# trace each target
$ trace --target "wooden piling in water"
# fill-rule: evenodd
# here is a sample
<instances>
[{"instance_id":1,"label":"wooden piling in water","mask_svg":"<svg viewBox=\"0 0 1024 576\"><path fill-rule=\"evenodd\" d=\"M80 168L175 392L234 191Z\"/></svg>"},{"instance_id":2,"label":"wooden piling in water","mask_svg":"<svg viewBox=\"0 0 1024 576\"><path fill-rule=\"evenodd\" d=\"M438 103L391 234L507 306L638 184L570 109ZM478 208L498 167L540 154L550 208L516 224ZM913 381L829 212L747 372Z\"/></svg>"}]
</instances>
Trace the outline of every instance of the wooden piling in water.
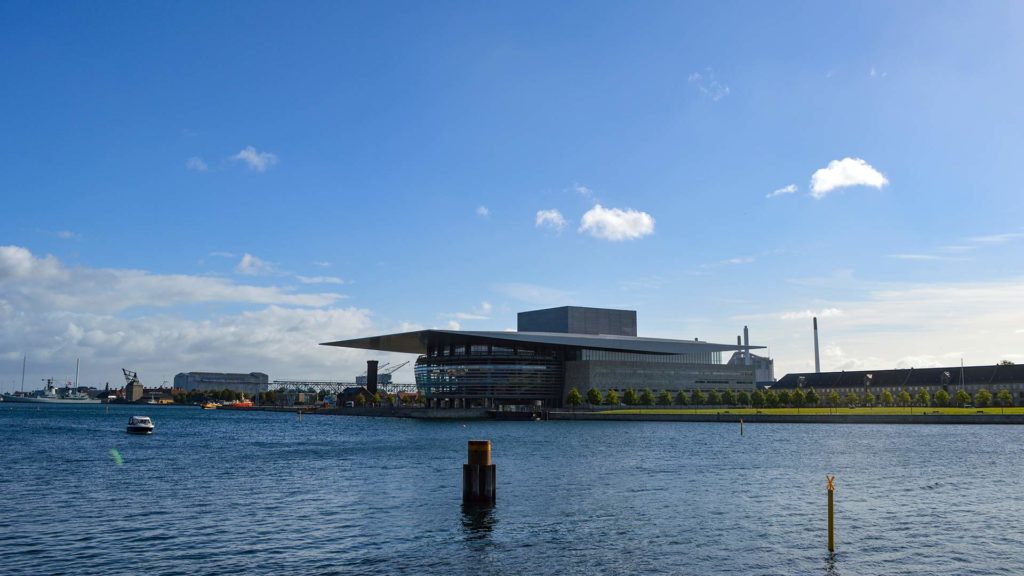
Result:
<instances>
[{"instance_id":1,"label":"wooden piling in water","mask_svg":"<svg viewBox=\"0 0 1024 576\"><path fill-rule=\"evenodd\" d=\"M495 502L496 490L496 467L491 462L491 443L487 440L470 440L468 444L468 456L467 463L463 467L463 503L488 504Z\"/></svg>"},{"instance_id":2,"label":"wooden piling in water","mask_svg":"<svg viewBox=\"0 0 1024 576\"><path fill-rule=\"evenodd\" d=\"M835 476L826 476L827 482L827 497L828 519L828 549L830 553L834 553L834 509L833 505L834 483Z\"/></svg>"}]
</instances>

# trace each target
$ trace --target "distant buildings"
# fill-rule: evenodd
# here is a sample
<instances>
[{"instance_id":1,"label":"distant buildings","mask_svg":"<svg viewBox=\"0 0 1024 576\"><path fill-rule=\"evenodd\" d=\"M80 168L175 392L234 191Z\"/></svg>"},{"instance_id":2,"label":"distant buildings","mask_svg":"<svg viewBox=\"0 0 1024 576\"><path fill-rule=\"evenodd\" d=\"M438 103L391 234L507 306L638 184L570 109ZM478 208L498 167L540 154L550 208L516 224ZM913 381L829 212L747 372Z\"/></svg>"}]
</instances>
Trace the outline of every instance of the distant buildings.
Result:
<instances>
[{"instance_id":1,"label":"distant buildings","mask_svg":"<svg viewBox=\"0 0 1024 576\"><path fill-rule=\"evenodd\" d=\"M560 406L571 387L585 394L592 387L603 393L615 388L619 393L627 389L677 392L696 389L754 389L755 367L749 363L723 364L720 353L763 348L747 344L716 344L695 340L678 340L637 337L636 311L567 306L519 313L516 332L424 330L326 343L333 346L420 354L414 368L417 389L429 406L500 408L525 405Z\"/></svg>"},{"instance_id":2,"label":"distant buildings","mask_svg":"<svg viewBox=\"0 0 1024 576\"><path fill-rule=\"evenodd\" d=\"M265 392L269 390L269 382L267 374L256 372L246 374L238 373L189 372L177 374L174 378L174 387L182 389L187 392L196 390L205 391L218 391L226 389L252 396L260 392Z\"/></svg>"},{"instance_id":3,"label":"distant buildings","mask_svg":"<svg viewBox=\"0 0 1024 576\"><path fill-rule=\"evenodd\" d=\"M813 388L820 393L835 391L842 396L851 393L859 396L869 391L876 397L887 390L894 396L904 389L913 397L922 389L933 395L939 390L944 390L952 396L961 389L972 395L983 388L994 394L1003 389L1010 391L1016 405L1024 404L1024 365L989 365L983 366L896 369L787 374L774 385L775 390L802 388Z\"/></svg>"}]
</instances>

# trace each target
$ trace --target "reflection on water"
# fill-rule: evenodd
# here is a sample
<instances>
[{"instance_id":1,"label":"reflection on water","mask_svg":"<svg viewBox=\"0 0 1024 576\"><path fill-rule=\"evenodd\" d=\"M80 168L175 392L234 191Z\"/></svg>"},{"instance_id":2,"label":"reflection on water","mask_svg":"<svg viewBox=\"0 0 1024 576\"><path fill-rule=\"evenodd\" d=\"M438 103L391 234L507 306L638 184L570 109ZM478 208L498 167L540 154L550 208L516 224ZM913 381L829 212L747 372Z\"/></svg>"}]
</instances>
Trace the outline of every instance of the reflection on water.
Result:
<instances>
[{"instance_id":1,"label":"reflection on water","mask_svg":"<svg viewBox=\"0 0 1024 576\"><path fill-rule=\"evenodd\" d=\"M826 558L825 565L825 576L839 576L840 573L835 553L829 553Z\"/></svg>"},{"instance_id":2,"label":"reflection on water","mask_svg":"<svg viewBox=\"0 0 1024 576\"><path fill-rule=\"evenodd\" d=\"M490 504L468 504L464 503L462 506L462 523L465 536L467 540L480 540L488 538L493 530L496 523L496 519L494 515L494 506Z\"/></svg>"}]
</instances>

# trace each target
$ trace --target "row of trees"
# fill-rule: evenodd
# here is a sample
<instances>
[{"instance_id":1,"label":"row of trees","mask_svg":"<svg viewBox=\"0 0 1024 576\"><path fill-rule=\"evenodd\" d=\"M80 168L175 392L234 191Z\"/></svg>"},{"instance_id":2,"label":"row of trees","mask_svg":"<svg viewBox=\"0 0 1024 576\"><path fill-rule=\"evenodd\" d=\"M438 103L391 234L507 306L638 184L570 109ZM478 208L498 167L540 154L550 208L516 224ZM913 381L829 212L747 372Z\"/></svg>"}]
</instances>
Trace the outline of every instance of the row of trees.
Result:
<instances>
[{"instance_id":1,"label":"row of trees","mask_svg":"<svg viewBox=\"0 0 1024 576\"><path fill-rule=\"evenodd\" d=\"M1008 407L1014 405L1012 395L1008 390L1002 389L993 397L992 393L984 389L977 391L974 396L961 389L952 398L946 390L939 390L932 396L923 388L913 397L905 390L898 391L895 396L887 389L877 396L869 391L859 394L850 391L843 397L835 390L822 397L813 388L777 391L772 390L738 391L727 390L723 391L713 390L706 393L699 389L690 392L680 391L674 395L665 390L656 396L649 388L638 393L634 388L626 389L621 395L614 389L609 390L603 395L595 388L591 388L586 395L585 402L590 405L671 406L705 405L722 406L752 406L756 408L794 407L891 406L907 407L912 406L963 407L972 404L979 407L986 407L992 405ZM584 398L576 388L571 388L565 401L569 407L577 407L584 403Z\"/></svg>"}]
</instances>

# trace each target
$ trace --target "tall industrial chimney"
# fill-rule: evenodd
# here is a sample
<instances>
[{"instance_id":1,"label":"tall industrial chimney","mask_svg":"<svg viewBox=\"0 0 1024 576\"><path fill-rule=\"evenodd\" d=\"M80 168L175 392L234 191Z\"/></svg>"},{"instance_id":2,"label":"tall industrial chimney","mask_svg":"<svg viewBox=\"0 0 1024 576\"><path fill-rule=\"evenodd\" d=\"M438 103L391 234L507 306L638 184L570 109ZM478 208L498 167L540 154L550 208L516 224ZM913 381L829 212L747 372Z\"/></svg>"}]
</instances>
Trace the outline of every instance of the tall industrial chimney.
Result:
<instances>
[{"instance_id":1,"label":"tall industrial chimney","mask_svg":"<svg viewBox=\"0 0 1024 576\"><path fill-rule=\"evenodd\" d=\"M744 364L748 366L752 364L750 350L749 334L748 327L744 326L743 334L744 340Z\"/></svg>"},{"instance_id":2,"label":"tall industrial chimney","mask_svg":"<svg viewBox=\"0 0 1024 576\"><path fill-rule=\"evenodd\" d=\"M814 345L814 353L815 369L815 373L820 373L820 360L819 353L818 332L817 319L815 316L813 319Z\"/></svg>"},{"instance_id":3,"label":"tall industrial chimney","mask_svg":"<svg viewBox=\"0 0 1024 576\"><path fill-rule=\"evenodd\" d=\"M378 360L367 360L367 378L366 389L371 395L377 393L378 377Z\"/></svg>"}]
</instances>

